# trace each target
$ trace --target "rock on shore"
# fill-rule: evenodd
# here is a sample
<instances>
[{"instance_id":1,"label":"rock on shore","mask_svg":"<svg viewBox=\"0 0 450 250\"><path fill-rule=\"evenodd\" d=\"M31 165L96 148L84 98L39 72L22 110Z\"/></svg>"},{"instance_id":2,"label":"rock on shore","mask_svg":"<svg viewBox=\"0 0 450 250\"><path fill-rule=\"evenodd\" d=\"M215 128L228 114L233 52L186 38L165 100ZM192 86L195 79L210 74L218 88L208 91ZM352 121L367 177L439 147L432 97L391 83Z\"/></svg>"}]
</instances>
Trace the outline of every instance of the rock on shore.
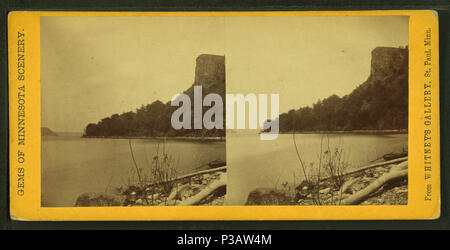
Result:
<instances>
[{"instance_id":1,"label":"rock on shore","mask_svg":"<svg viewBox=\"0 0 450 250\"><path fill-rule=\"evenodd\" d=\"M124 188L116 189L114 193L84 193L77 198L75 206L170 206L177 205L187 199L199 193L213 182L226 175L225 171L219 171L215 172L196 175L188 178L175 181L171 184L172 187L170 193L164 192L162 185L147 185L142 187L134 185ZM219 188L203 199L197 205L207 206L212 205L216 206L223 205L226 193L226 187L224 186Z\"/></svg>"},{"instance_id":2,"label":"rock on shore","mask_svg":"<svg viewBox=\"0 0 450 250\"><path fill-rule=\"evenodd\" d=\"M386 166L378 167L347 175L343 177L342 185L336 185L336 181L332 179L328 179L321 182L320 185L314 185L305 181L296 187L294 191L281 189L263 188L253 190L249 195L246 204L249 205L340 205L340 202L362 190L379 178L385 174L390 172L391 168L397 165L388 165ZM380 189L373 193L365 200L358 205L407 205L408 201L408 179L406 175L406 178L401 178L383 185Z\"/></svg>"}]
</instances>

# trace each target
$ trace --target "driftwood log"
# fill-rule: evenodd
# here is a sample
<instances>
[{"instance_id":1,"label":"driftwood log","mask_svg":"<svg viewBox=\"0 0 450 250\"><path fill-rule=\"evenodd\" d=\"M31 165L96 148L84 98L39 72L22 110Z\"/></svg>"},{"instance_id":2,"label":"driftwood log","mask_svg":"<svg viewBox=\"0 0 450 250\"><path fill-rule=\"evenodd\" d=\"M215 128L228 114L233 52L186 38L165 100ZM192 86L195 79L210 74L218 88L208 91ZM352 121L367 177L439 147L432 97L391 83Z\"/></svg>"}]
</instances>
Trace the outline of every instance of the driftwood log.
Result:
<instances>
[{"instance_id":1,"label":"driftwood log","mask_svg":"<svg viewBox=\"0 0 450 250\"><path fill-rule=\"evenodd\" d=\"M199 171L181 176L168 180L168 182L177 182L197 176L209 173L222 172L222 171L226 172L228 167L224 166L222 167L221 167L210 169ZM149 186L155 186L159 185L164 182L156 182L148 185ZM165 182L167 182L166 180Z\"/></svg>"},{"instance_id":2,"label":"driftwood log","mask_svg":"<svg viewBox=\"0 0 450 250\"><path fill-rule=\"evenodd\" d=\"M391 164L403 162L407 161L408 157L404 157L400 158L373 164L363 167L347 172L346 172L341 176L346 176L352 174L353 174L364 171L370 169L385 166ZM333 177L325 177L327 178L323 178L320 180L321 182L332 178Z\"/></svg>"},{"instance_id":3,"label":"driftwood log","mask_svg":"<svg viewBox=\"0 0 450 250\"><path fill-rule=\"evenodd\" d=\"M390 172L385 174L370 184L365 188L361 190L355 194L345 199L340 202L341 205L355 205L360 203L367 199L370 195L387 183L407 176L408 174L408 163L409 162L405 161L391 168Z\"/></svg>"},{"instance_id":4,"label":"driftwood log","mask_svg":"<svg viewBox=\"0 0 450 250\"><path fill-rule=\"evenodd\" d=\"M196 205L220 188L226 186L226 173L222 173L218 179L212 182L201 191L195 195L188 198L178 203L176 203L176 205L181 206Z\"/></svg>"}]
</instances>

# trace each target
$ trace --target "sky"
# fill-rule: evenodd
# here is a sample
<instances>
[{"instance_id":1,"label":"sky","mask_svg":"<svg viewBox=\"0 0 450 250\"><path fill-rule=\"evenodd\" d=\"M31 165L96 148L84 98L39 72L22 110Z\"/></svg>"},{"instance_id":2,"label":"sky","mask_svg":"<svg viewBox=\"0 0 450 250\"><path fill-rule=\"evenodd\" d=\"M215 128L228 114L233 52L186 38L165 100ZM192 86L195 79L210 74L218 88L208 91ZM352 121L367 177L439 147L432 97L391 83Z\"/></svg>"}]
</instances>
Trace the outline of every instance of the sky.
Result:
<instances>
[{"instance_id":1,"label":"sky","mask_svg":"<svg viewBox=\"0 0 450 250\"><path fill-rule=\"evenodd\" d=\"M370 71L370 52L378 46L398 47L408 45L408 17L402 16L257 16L250 17L236 16L168 17L141 16L137 17L41 17L41 81L42 125L58 132L82 132L88 123L95 123L105 117L137 109L156 100L167 102L175 95L189 88L194 81L195 59L201 54L226 55L226 93L253 93L280 94L280 113L310 105L333 94L341 96L349 93L368 78Z\"/></svg>"}]
</instances>

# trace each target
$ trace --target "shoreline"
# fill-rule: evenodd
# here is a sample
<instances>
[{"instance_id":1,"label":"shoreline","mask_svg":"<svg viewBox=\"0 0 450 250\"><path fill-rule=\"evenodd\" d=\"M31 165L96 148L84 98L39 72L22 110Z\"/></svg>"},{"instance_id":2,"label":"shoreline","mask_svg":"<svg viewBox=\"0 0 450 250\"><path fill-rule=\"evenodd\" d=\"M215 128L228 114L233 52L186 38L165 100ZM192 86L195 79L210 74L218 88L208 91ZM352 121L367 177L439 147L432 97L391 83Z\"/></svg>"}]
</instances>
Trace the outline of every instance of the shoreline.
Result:
<instances>
[{"instance_id":1,"label":"shoreline","mask_svg":"<svg viewBox=\"0 0 450 250\"><path fill-rule=\"evenodd\" d=\"M408 131L405 129L396 130L398 129L393 129L391 130L361 130L341 131L309 131L291 132L293 131L287 132L279 132L279 134L378 134L382 135L387 134L408 134Z\"/></svg>"},{"instance_id":2,"label":"shoreline","mask_svg":"<svg viewBox=\"0 0 450 250\"><path fill-rule=\"evenodd\" d=\"M169 137L159 136L155 137L149 136L89 136L81 135L80 138L84 138L111 139L138 139L161 140L175 140L198 141L226 141L226 136L220 137L205 137L187 136L179 137L181 136ZM280 135L286 134L290 135L295 134L363 134L376 135L399 134L408 134L407 129L393 129L391 130L366 130L336 131L300 131L292 132L294 131L284 132L279 132ZM236 135L234 132L229 135Z\"/></svg>"},{"instance_id":3,"label":"shoreline","mask_svg":"<svg viewBox=\"0 0 450 250\"><path fill-rule=\"evenodd\" d=\"M299 183L294 183L293 188L289 187L275 188L266 187L253 189L248 195L245 205L293 205L306 206L329 205L408 205L408 157L401 157L393 160L379 162L350 171L346 172L339 176L330 176L316 180L304 180Z\"/></svg>"},{"instance_id":4,"label":"shoreline","mask_svg":"<svg viewBox=\"0 0 450 250\"><path fill-rule=\"evenodd\" d=\"M214 206L219 206L224 205L226 192L227 166L199 171L189 174L183 175L165 182L146 183L145 185L131 184L124 187L117 187L113 190L108 192L107 191L99 193L91 192L86 192L79 195L75 202L75 206L85 207L96 206L187 206L191 205ZM171 189L164 190L168 185Z\"/></svg>"},{"instance_id":5,"label":"shoreline","mask_svg":"<svg viewBox=\"0 0 450 250\"><path fill-rule=\"evenodd\" d=\"M213 141L222 142L220 141L226 142L225 137L158 137L138 136L81 136L81 138L85 138L90 139L90 138L99 139L137 139L158 140L173 140L198 141Z\"/></svg>"}]
</instances>

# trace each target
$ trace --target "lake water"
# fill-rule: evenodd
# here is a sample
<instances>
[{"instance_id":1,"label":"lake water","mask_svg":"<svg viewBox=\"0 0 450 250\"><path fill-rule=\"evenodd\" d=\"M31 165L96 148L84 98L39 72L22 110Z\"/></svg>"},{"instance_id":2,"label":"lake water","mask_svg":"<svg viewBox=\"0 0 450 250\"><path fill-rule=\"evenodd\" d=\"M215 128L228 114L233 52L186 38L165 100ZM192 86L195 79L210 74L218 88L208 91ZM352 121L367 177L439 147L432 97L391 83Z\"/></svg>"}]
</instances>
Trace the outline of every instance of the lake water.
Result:
<instances>
[{"instance_id":1,"label":"lake water","mask_svg":"<svg viewBox=\"0 0 450 250\"><path fill-rule=\"evenodd\" d=\"M227 134L227 160L228 170L227 205L241 205L246 203L249 192L259 187L280 188L282 183L287 183L287 186L295 187L303 180L304 176L294 147L292 135L282 134L274 141L261 141L257 134ZM296 134L297 146L303 162L309 167L312 162L316 168L319 162L320 146L323 137L323 152L328 146L328 138L330 146L330 151L334 152L335 147L342 148L345 161L349 164L348 169L356 168L368 165L372 161L388 153L395 152L401 152L408 147L408 134L381 135L371 134L332 134L328 135L316 134Z\"/></svg>"},{"instance_id":2,"label":"lake water","mask_svg":"<svg viewBox=\"0 0 450 250\"><path fill-rule=\"evenodd\" d=\"M74 206L77 197L84 192L103 192L109 187L117 187L124 186L131 182L137 182L135 168L130 151L129 140L124 139L81 138L73 136L61 136L57 137L42 137L42 187L41 202L43 206ZM179 175L195 172L197 168L214 160L226 160L225 142L204 142L173 140L166 140L165 149L173 158ZM139 168L148 169L157 150L158 140L142 139L132 139L132 145L133 153ZM163 147L160 143L160 153Z\"/></svg>"},{"instance_id":3,"label":"lake water","mask_svg":"<svg viewBox=\"0 0 450 250\"><path fill-rule=\"evenodd\" d=\"M272 187L280 188L282 183L287 183L291 186L298 185L302 181L303 176L293 143L292 135L279 135L278 139L271 141L261 141L258 134L238 134L228 133L227 138L227 143L223 142L204 142L167 140L165 150L174 156L179 175L194 172L203 165L214 160L227 160L228 178L226 205L240 205L245 204L249 192L258 187ZM130 151L129 139L106 139L61 136L57 137L43 137L42 146L42 193L41 197L43 206L73 206L78 196L85 192L103 192L109 187L120 187L136 180L134 172L134 166ZM323 151L327 145L329 138L331 151L337 147L342 148L345 159L350 169L364 166L385 154L393 152L401 152L408 147L408 136L404 134L383 135L349 134L320 135L316 134L297 134L296 139L298 148L303 161L308 167L312 162L317 167L320 150L320 144L323 137ZM156 151L158 140L133 139L131 144L138 166L142 168L148 168Z\"/></svg>"}]
</instances>

